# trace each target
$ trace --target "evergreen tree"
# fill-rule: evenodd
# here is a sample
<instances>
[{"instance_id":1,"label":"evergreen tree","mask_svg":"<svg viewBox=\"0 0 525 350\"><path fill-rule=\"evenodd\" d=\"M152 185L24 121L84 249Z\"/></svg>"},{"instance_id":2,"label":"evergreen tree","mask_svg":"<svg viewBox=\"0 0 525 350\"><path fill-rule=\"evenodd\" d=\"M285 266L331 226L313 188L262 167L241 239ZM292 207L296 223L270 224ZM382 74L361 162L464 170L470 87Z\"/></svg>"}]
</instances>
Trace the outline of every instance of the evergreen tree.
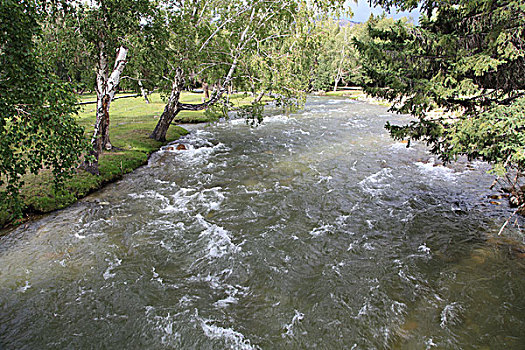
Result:
<instances>
[{"instance_id":1,"label":"evergreen tree","mask_svg":"<svg viewBox=\"0 0 525 350\"><path fill-rule=\"evenodd\" d=\"M393 22L386 26L373 17L369 22L367 28L369 40L355 40L356 45L363 57L364 72L370 80L364 90L373 96L385 98L395 103L391 110L416 116L417 120L403 126L387 124L387 128L395 139L423 140L431 147L431 151L445 161L451 161L462 155L490 162L499 175L518 172L509 183L520 204L525 200L520 184L521 173L525 170L525 138L523 133L525 125L525 3L518 0L447 0L439 2L425 1L420 5L424 14L418 27L402 20ZM403 9L413 9L418 5L416 1L376 0L375 5L397 6ZM445 113L429 113L437 109Z\"/></svg>"}]
</instances>

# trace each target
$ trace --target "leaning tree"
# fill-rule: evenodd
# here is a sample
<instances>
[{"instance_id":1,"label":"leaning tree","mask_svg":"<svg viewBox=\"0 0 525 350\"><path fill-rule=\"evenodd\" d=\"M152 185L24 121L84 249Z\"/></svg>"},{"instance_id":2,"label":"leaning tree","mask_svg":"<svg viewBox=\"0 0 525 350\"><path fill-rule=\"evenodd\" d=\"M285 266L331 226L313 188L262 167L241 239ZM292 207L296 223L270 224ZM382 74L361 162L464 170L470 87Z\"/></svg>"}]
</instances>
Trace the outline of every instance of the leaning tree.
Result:
<instances>
[{"instance_id":1,"label":"leaning tree","mask_svg":"<svg viewBox=\"0 0 525 350\"><path fill-rule=\"evenodd\" d=\"M308 80L304 73L312 65L306 65L305 55L310 57L314 53L312 46L314 42L307 29L315 26L315 17L321 13L336 9L341 5L336 1L314 1L310 5L294 0L257 0L249 2L238 0L226 2L218 1L196 1L188 2L172 0L165 3L165 21L168 35L163 76L169 83L167 105L150 137L160 141L165 141L167 131L173 120L181 111L206 109L218 102L233 81L240 87L249 87L254 93L257 89L260 95L254 99L256 104L265 92L278 92L280 96L296 95L305 92L301 83ZM195 77L214 83L214 88L209 100L199 104L182 103L179 99L189 72Z\"/></svg>"}]
</instances>

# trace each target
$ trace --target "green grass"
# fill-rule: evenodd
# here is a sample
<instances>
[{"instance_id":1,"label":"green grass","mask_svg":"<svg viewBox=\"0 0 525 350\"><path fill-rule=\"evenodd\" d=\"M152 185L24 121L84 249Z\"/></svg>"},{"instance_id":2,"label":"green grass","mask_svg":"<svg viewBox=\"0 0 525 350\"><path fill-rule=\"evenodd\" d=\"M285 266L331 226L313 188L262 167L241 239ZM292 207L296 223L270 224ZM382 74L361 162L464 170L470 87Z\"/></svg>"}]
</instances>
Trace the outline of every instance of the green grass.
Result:
<instances>
[{"instance_id":1,"label":"green grass","mask_svg":"<svg viewBox=\"0 0 525 350\"><path fill-rule=\"evenodd\" d=\"M99 176L92 175L80 169L76 170L74 176L65 182L58 193L54 189L52 174L50 170L42 170L38 175L26 174L23 179L25 183L20 192L23 203L23 210L26 215L46 213L58 209L64 208L90 193L99 189L106 184L119 179L125 174L130 172L147 162L149 155L159 149L162 145L175 140L188 132L184 128L173 125L170 127L166 136L167 141L163 143L149 138L165 107L165 103L158 92L150 95L150 104L146 104L141 97L120 99L113 101L110 108L110 139L116 151L104 152L99 159ZM96 103L82 106L78 116L78 123L85 128L85 133L87 140L91 137L95 120ZM200 111L182 111L177 117L174 123L186 123L209 122L213 121L217 118ZM230 100L235 106L246 105L254 98L244 94L230 95ZM180 100L185 103L202 103L202 94L183 92ZM10 223L11 210L4 204L0 208L0 228ZM96 101L96 95L83 95L82 101Z\"/></svg>"},{"instance_id":2,"label":"green grass","mask_svg":"<svg viewBox=\"0 0 525 350\"><path fill-rule=\"evenodd\" d=\"M117 150L103 153L99 160L99 176L92 175L80 169L76 170L74 176L65 182L57 194L54 187L51 170L43 170L37 175L27 174L23 177L24 185L21 189L20 194L23 204L24 214L40 214L63 208L92 192L132 171L138 167L146 163L149 155L160 148L164 143L149 138L164 108L159 94L152 94L150 104L146 104L142 98L129 98L116 100L112 103L110 111L110 139ZM91 138L94 121L96 104L84 105L78 115L78 123L86 129L86 138ZM168 142L178 139L181 135L188 134L185 129L175 126L171 126L166 136ZM11 210L5 204L0 209L0 228L10 223ZM83 101L95 101L95 95L87 95L82 97ZM184 99L190 100L194 97L184 93Z\"/></svg>"},{"instance_id":3,"label":"green grass","mask_svg":"<svg viewBox=\"0 0 525 350\"><path fill-rule=\"evenodd\" d=\"M339 90L337 91L330 91L326 92L326 96L337 97L347 97L352 99L356 99L359 98L364 95L362 90Z\"/></svg>"}]
</instances>

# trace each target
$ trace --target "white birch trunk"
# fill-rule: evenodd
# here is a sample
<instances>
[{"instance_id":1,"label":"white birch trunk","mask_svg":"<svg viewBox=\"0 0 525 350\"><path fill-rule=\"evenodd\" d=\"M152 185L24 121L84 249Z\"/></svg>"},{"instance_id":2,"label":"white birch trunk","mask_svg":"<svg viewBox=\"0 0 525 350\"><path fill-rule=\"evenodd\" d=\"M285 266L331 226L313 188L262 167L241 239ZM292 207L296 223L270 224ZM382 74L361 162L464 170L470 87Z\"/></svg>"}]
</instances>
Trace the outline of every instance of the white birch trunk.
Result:
<instances>
[{"instance_id":1,"label":"white birch trunk","mask_svg":"<svg viewBox=\"0 0 525 350\"><path fill-rule=\"evenodd\" d=\"M122 73L127 62L126 57L129 50L125 47L121 46L118 51L114 68L108 79L109 70L107 54L104 42L98 43L99 51L99 61L97 65L96 87L97 99L96 122L95 122L93 135L91 141L93 148L92 154L95 158L94 162L84 162L84 168L92 173L98 173L98 159L103 148L110 149L112 148L109 138L109 109L111 102L115 95L120 79Z\"/></svg>"},{"instance_id":2,"label":"white birch trunk","mask_svg":"<svg viewBox=\"0 0 525 350\"><path fill-rule=\"evenodd\" d=\"M97 72L97 106L95 130L92 139L92 143L99 154L103 148L110 149L112 148L109 137L109 111L110 105L115 95L120 79L122 73L127 62L126 60L128 49L123 46L119 48L115 62L114 68L108 79L109 70L107 56L104 44L100 42L99 46L100 50L98 67Z\"/></svg>"},{"instance_id":3,"label":"white birch trunk","mask_svg":"<svg viewBox=\"0 0 525 350\"><path fill-rule=\"evenodd\" d=\"M144 87L139 77L138 79L138 83L141 93L141 94L144 99L146 104L149 104L150 102L148 97L148 93L147 91Z\"/></svg>"}]
</instances>

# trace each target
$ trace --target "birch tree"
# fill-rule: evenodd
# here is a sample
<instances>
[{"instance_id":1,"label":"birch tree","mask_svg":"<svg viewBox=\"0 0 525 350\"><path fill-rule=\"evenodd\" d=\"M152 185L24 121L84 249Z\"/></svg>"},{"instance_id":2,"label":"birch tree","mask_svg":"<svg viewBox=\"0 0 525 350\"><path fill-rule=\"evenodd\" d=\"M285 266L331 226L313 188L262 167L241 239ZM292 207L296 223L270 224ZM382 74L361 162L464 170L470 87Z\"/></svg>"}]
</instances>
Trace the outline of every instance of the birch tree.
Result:
<instances>
[{"instance_id":1,"label":"birch tree","mask_svg":"<svg viewBox=\"0 0 525 350\"><path fill-rule=\"evenodd\" d=\"M219 1L167 2L167 21L172 42L182 43L183 47L172 47L168 49L170 59L166 65L170 82L170 93L163 113L151 137L160 141L165 140L167 130L177 114L185 110L199 110L206 109L218 102L234 81L242 87L249 81L254 91L256 87L263 90L271 89L291 91L295 88L285 84L279 87L276 83L276 77L280 76L283 83L287 80L282 76L291 72L290 67L286 70L277 69L285 67L281 59L289 54L281 52L279 58L272 54L281 50L285 42L291 43L296 42L296 49L300 49L299 40L294 36L304 34L297 28L304 24L308 13L306 4L292 0L279 1L271 0L256 0L252 2L240 1L223 2ZM198 104L186 104L179 101L181 92L185 84L185 79L190 71L197 76L205 76L215 86L208 101ZM321 4L319 8L328 9L329 5Z\"/></svg>"},{"instance_id":2,"label":"birch tree","mask_svg":"<svg viewBox=\"0 0 525 350\"><path fill-rule=\"evenodd\" d=\"M141 30L141 20L147 23L150 8L152 4L147 0L120 1L116 0L92 0L88 2L79 2L74 6L78 27L77 29L84 40L91 44L92 49L91 54L96 59L95 80L95 88L97 99L96 117L91 142L93 148L90 153L91 157L84 163L84 168L92 173L98 173L98 158L102 151L112 149L109 131L110 120L109 113L111 103L116 93L129 56L129 37L135 33Z\"/></svg>"}]
</instances>

